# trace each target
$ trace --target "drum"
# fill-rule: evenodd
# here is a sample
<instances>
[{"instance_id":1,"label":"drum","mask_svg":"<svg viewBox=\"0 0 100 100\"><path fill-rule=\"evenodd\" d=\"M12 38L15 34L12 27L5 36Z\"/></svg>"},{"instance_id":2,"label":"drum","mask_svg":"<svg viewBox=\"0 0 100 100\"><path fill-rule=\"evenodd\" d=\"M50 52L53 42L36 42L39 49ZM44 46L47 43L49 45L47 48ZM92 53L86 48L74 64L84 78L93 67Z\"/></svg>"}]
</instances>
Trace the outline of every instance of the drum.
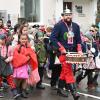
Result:
<instances>
[{"instance_id":1,"label":"drum","mask_svg":"<svg viewBox=\"0 0 100 100\"><path fill-rule=\"evenodd\" d=\"M85 52L83 55L81 55L76 52L67 52L66 57L66 62L72 64L85 64L87 60L87 56Z\"/></svg>"}]
</instances>

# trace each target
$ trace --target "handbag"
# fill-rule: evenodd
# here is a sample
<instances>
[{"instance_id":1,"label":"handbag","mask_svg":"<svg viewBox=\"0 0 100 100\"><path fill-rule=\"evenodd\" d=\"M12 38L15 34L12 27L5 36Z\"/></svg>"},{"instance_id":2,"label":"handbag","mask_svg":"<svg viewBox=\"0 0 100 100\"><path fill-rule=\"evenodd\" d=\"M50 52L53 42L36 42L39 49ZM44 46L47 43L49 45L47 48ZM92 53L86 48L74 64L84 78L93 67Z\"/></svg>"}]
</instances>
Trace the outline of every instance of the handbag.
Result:
<instances>
[{"instance_id":1,"label":"handbag","mask_svg":"<svg viewBox=\"0 0 100 100\"><path fill-rule=\"evenodd\" d=\"M31 72L28 79L27 78L27 83L30 85L34 85L40 81L40 77L38 72L38 68L37 68L32 71Z\"/></svg>"},{"instance_id":2,"label":"handbag","mask_svg":"<svg viewBox=\"0 0 100 100\"><path fill-rule=\"evenodd\" d=\"M4 76L5 77L13 74L13 70L11 68L10 63L6 63L2 58L0 55L0 75Z\"/></svg>"},{"instance_id":3,"label":"handbag","mask_svg":"<svg viewBox=\"0 0 100 100\"><path fill-rule=\"evenodd\" d=\"M23 65L23 66L16 68L14 68L13 76L14 78L23 79L27 79L29 77L28 72L28 65Z\"/></svg>"},{"instance_id":4,"label":"handbag","mask_svg":"<svg viewBox=\"0 0 100 100\"><path fill-rule=\"evenodd\" d=\"M7 60L8 55L7 57L8 51L8 45L7 48L6 57L2 57L1 54L1 47L0 50L0 75L4 76L5 77L6 77L13 74L13 71L11 67L10 63L6 63L5 60L6 58Z\"/></svg>"},{"instance_id":5,"label":"handbag","mask_svg":"<svg viewBox=\"0 0 100 100\"><path fill-rule=\"evenodd\" d=\"M86 62L87 63L83 64L83 68L86 69L95 69L96 67L96 65L92 56L90 57L88 57Z\"/></svg>"}]
</instances>

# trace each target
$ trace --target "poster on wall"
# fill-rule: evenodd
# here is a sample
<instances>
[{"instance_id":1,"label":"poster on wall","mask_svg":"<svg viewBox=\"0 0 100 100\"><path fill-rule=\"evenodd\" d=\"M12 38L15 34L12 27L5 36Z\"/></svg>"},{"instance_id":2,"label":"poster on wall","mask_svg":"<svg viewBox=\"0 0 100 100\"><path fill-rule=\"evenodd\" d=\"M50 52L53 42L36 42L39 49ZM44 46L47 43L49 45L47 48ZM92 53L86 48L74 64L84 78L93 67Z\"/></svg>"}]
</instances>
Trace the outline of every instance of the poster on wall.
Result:
<instances>
[{"instance_id":1,"label":"poster on wall","mask_svg":"<svg viewBox=\"0 0 100 100\"><path fill-rule=\"evenodd\" d=\"M79 17L85 17L85 14L83 12L83 6L77 5L75 7Z\"/></svg>"}]
</instances>

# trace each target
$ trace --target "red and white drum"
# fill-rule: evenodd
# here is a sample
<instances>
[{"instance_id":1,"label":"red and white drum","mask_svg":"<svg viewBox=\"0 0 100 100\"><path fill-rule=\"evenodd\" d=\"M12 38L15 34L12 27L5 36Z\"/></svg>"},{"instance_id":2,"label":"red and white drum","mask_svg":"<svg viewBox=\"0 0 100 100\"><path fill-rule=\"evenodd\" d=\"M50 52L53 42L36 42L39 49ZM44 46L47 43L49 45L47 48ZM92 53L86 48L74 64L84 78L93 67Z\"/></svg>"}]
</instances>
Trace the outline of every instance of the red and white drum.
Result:
<instances>
[{"instance_id":1,"label":"red and white drum","mask_svg":"<svg viewBox=\"0 0 100 100\"><path fill-rule=\"evenodd\" d=\"M85 64L87 59L87 55L85 53L82 55L81 55L76 52L67 52L66 57L66 61L67 63L76 64Z\"/></svg>"}]
</instances>

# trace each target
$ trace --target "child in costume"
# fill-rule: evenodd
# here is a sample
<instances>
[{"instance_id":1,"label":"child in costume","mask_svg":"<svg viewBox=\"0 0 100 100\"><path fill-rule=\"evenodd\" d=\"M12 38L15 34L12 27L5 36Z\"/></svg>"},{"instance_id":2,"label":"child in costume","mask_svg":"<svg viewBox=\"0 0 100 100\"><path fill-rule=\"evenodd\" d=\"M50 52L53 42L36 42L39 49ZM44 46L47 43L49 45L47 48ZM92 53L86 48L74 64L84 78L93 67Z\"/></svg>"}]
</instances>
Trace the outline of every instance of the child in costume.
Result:
<instances>
[{"instance_id":1,"label":"child in costume","mask_svg":"<svg viewBox=\"0 0 100 100\"><path fill-rule=\"evenodd\" d=\"M93 38L91 34L88 32L84 34L84 40L82 44L83 52L86 53L87 53L87 58L88 56L86 64L84 64L82 65L83 69L82 67L82 72L77 76L76 81L78 85L81 81L83 79L87 76L88 76L88 80L87 85L88 85L88 89L94 89L95 87L94 88L93 77L93 72L95 71L96 67L95 62L95 58L98 54L98 51L97 46L95 42L93 42Z\"/></svg>"},{"instance_id":2,"label":"child in costume","mask_svg":"<svg viewBox=\"0 0 100 100\"><path fill-rule=\"evenodd\" d=\"M27 34L20 34L19 39L19 44L15 47L14 52L12 64L13 65L14 71L13 75L16 81L18 89L19 89L19 92L23 98L27 98L27 95L25 91L26 91L27 85L26 81L29 77L28 68L29 70L29 62L31 67L32 66L31 70L32 68L32 70L36 69L38 65L37 63L37 59L35 53L31 48L31 47L28 43L28 38Z\"/></svg>"},{"instance_id":3,"label":"child in costume","mask_svg":"<svg viewBox=\"0 0 100 100\"><path fill-rule=\"evenodd\" d=\"M40 31L40 33L39 31L36 35L35 44L35 49L37 54L38 60L38 64L39 64L38 68L40 79L41 80L37 83L36 88L39 89L45 89L45 88L42 84L44 73L44 66L46 63L47 58L47 54L45 48L44 43L43 39L44 41L44 36L43 38L44 34L44 33Z\"/></svg>"},{"instance_id":4,"label":"child in costume","mask_svg":"<svg viewBox=\"0 0 100 100\"><path fill-rule=\"evenodd\" d=\"M20 96L17 92L16 86L13 80L12 73L13 75L13 72L11 68L10 64L13 58L13 54L11 46L7 46L6 43L6 35L5 34L1 34L0 37L0 88L2 85L3 77L5 77L8 83L9 84L14 97L14 99L18 99L19 95ZM0 93L0 97L3 97L3 94Z\"/></svg>"}]
</instances>

